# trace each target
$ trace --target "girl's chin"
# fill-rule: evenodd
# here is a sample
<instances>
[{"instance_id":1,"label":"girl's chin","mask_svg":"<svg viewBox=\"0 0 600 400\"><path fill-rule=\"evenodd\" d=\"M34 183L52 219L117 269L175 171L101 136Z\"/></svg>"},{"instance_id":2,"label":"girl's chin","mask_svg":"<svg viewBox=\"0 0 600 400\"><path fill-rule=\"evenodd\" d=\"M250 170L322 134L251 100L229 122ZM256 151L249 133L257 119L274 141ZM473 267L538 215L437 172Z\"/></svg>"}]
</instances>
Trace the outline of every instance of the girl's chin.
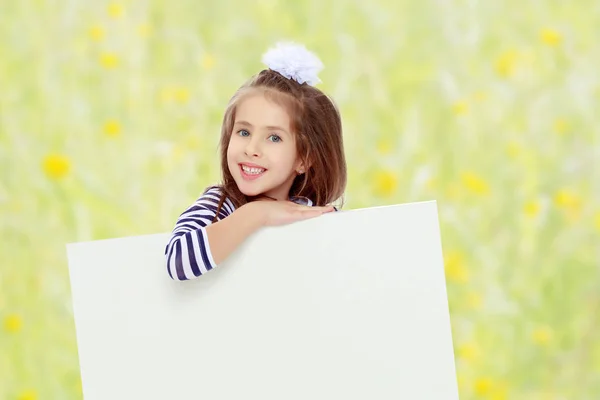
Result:
<instances>
[{"instance_id":1,"label":"girl's chin","mask_svg":"<svg viewBox=\"0 0 600 400\"><path fill-rule=\"evenodd\" d=\"M240 187L239 188L242 194L249 197L260 197L271 198L271 199L275 198L275 195L270 194L264 191L265 190L252 189Z\"/></svg>"},{"instance_id":2,"label":"girl's chin","mask_svg":"<svg viewBox=\"0 0 600 400\"><path fill-rule=\"evenodd\" d=\"M246 185L242 183L241 185L238 185L240 192L246 196L253 197L251 196L256 196L263 193L264 192L257 187L248 187L251 185Z\"/></svg>"}]
</instances>

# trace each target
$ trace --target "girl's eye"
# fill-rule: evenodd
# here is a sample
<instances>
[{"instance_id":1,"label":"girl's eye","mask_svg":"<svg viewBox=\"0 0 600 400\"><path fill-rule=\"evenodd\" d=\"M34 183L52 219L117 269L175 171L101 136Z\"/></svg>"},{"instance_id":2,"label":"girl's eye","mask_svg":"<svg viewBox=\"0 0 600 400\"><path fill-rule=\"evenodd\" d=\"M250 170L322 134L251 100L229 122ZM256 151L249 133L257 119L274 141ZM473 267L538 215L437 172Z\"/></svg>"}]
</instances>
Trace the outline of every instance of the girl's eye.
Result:
<instances>
[{"instance_id":1,"label":"girl's eye","mask_svg":"<svg viewBox=\"0 0 600 400\"><path fill-rule=\"evenodd\" d=\"M248 131L244 130L242 130L238 131L238 133L239 135L245 137L243 136L248 136L250 133Z\"/></svg>"},{"instance_id":2,"label":"girl's eye","mask_svg":"<svg viewBox=\"0 0 600 400\"><path fill-rule=\"evenodd\" d=\"M274 134L269 137L269 139L273 142L280 142L281 140L280 136Z\"/></svg>"}]
</instances>

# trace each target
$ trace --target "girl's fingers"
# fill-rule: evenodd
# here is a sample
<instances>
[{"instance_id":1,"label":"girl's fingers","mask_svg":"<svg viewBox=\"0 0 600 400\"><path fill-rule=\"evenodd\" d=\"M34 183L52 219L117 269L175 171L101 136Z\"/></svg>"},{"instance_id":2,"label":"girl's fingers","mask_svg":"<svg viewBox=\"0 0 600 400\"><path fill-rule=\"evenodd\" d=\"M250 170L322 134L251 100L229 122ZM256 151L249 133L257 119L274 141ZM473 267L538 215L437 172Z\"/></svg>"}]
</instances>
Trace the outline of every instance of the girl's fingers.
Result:
<instances>
[{"instance_id":1,"label":"girl's fingers","mask_svg":"<svg viewBox=\"0 0 600 400\"><path fill-rule=\"evenodd\" d=\"M295 208L293 212L295 220L300 220L314 218L326 213L334 211L333 206L324 206L320 207L314 206L310 206L294 204Z\"/></svg>"},{"instance_id":2,"label":"girl's fingers","mask_svg":"<svg viewBox=\"0 0 600 400\"><path fill-rule=\"evenodd\" d=\"M295 204L297 207L298 208L305 210L312 210L329 211L333 211L335 207L331 206L310 206Z\"/></svg>"},{"instance_id":3,"label":"girl's fingers","mask_svg":"<svg viewBox=\"0 0 600 400\"><path fill-rule=\"evenodd\" d=\"M326 210L320 209L314 209L310 210L306 210L301 212L302 215L306 218L310 218L319 216L327 212Z\"/></svg>"},{"instance_id":4,"label":"girl's fingers","mask_svg":"<svg viewBox=\"0 0 600 400\"><path fill-rule=\"evenodd\" d=\"M314 208L318 211L322 213L325 213L334 211L334 208L330 206L326 206L324 207L312 207Z\"/></svg>"}]
</instances>

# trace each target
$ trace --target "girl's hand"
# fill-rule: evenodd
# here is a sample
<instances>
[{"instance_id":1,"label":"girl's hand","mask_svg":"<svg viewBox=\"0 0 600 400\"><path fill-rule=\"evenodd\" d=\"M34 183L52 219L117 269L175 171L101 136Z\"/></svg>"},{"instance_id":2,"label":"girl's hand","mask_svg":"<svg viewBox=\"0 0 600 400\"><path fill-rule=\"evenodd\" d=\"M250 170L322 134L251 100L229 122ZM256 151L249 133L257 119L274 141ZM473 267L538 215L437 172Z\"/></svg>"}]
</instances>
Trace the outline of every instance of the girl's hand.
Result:
<instances>
[{"instance_id":1,"label":"girl's hand","mask_svg":"<svg viewBox=\"0 0 600 400\"><path fill-rule=\"evenodd\" d=\"M303 220L316 217L326 213L334 211L333 206L320 207L300 205L290 201L255 201L245 205L261 216L262 226L277 226L284 225Z\"/></svg>"}]
</instances>

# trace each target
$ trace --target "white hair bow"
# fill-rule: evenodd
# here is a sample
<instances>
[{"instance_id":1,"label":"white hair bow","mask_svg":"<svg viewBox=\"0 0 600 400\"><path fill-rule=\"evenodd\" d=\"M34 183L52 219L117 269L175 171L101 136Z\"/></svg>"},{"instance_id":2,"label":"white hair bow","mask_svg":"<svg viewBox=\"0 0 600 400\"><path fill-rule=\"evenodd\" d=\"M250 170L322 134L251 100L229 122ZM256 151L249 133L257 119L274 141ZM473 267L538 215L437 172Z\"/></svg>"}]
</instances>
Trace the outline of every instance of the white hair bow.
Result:
<instances>
[{"instance_id":1,"label":"white hair bow","mask_svg":"<svg viewBox=\"0 0 600 400\"><path fill-rule=\"evenodd\" d=\"M301 84L306 83L312 86L322 81L318 78L318 74L323 67L322 63L318 57L301 45L289 42L278 42L275 47L268 50L262 57L262 62L267 65L270 69L279 73L289 79L292 79Z\"/></svg>"}]
</instances>

